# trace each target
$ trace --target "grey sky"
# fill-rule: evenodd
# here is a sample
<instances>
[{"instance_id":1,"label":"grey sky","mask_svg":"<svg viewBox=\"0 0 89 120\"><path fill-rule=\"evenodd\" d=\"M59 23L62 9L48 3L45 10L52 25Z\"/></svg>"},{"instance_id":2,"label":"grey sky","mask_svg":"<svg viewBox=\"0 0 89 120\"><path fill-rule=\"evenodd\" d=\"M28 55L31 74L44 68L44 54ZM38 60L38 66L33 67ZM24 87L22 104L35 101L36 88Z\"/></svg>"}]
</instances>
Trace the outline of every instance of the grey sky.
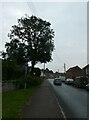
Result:
<instances>
[{"instance_id":1,"label":"grey sky","mask_svg":"<svg viewBox=\"0 0 89 120\"><path fill-rule=\"evenodd\" d=\"M81 2L72 3L68 2L43 2L33 2L35 3L29 2L28 3L26 2L5 2L1 4L0 3L0 8L2 11L0 22L1 26L2 26L0 29L2 31L0 34L1 39L2 37L2 42L0 42L0 50L4 49L4 45L6 41L9 41L7 34L8 34L10 30L12 25L17 24L17 19L20 18L26 14L28 14L30 17L32 14L50 22L51 24L51 28L53 28L55 32L54 42L55 46L55 51L54 51L52 56L53 60L52 62L45 64L47 65L45 66L54 71L58 71L58 68L61 73L63 70L63 65L65 62L67 67L66 69L73 66L78 65L82 68L83 67L87 64L87 3ZM38 64L42 69L43 65L39 64ZM1 8L2 6L2 10Z\"/></svg>"}]
</instances>

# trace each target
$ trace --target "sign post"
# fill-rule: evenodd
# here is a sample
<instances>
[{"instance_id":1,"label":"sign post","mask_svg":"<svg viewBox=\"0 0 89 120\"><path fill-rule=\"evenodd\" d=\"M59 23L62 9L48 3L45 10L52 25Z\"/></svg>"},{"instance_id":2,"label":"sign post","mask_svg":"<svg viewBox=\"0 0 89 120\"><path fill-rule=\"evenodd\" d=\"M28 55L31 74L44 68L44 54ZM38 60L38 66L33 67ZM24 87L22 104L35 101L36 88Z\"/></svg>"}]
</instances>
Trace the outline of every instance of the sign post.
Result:
<instances>
[{"instance_id":1,"label":"sign post","mask_svg":"<svg viewBox=\"0 0 89 120\"><path fill-rule=\"evenodd\" d=\"M27 86L26 84L27 78L28 67L28 63L25 63L25 81L24 88L28 87Z\"/></svg>"}]
</instances>

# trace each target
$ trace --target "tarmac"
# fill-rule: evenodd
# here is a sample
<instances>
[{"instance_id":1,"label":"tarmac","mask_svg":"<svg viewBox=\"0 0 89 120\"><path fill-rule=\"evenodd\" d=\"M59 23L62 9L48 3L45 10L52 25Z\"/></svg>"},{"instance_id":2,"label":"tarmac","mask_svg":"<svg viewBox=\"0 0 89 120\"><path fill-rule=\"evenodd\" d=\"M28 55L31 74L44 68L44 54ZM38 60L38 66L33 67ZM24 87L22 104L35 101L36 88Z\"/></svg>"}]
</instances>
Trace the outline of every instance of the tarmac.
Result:
<instances>
[{"instance_id":1,"label":"tarmac","mask_svg":"<svg viewBox=\"0 0 89 120\"><path fill-rule=\"evenodd\" d=\"M33 95L29 100L25 107L24 106L23 113L22 117L25 118L54 118L66 120L65 117L65 116L59 103L56 96L55 97L55 93L52 87L47 80L44 80L44 81Z\"/></svg>"}]
</instances>

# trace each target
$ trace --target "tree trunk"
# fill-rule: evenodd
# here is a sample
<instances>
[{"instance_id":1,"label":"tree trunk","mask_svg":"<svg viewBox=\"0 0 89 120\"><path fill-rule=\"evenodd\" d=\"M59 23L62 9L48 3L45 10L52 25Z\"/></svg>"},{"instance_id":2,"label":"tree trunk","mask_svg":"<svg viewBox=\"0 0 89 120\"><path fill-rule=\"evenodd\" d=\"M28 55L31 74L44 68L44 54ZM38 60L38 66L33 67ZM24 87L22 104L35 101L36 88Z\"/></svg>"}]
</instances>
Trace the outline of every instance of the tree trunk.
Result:
<instances>
[{"instance_id":1,"label":"tree trunk","mask_svg":"<svg viewBox=\"0 0 89 120\"><path fill-rule=\"evenodd\" d=\"M31 69L31 73L33 76L34 72L35 61L33 61L31 62L32 66Z\"/></svg>"}]
</instances>

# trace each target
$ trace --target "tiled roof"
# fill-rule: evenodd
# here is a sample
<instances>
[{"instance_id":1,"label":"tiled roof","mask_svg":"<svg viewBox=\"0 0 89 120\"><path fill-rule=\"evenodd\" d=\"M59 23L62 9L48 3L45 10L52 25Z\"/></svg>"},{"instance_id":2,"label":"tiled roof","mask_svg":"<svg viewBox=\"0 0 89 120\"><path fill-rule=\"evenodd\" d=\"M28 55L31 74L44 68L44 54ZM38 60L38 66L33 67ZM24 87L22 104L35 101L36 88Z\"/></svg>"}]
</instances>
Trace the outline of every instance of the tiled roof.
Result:
<instances>
[{"instance_id":1,"label":"tiled roof","mask_svg":"<svg viewBox=\"0 0 89 120\"><path fill-rule=\"evenodd\" d=\"M88 67L89 67L89 64L84 67L82 68L85 69Z\"/></svg>"},{"instance_id":2,"label":"tiled roof","mask_svg":"<svg viewBox=\"0 0 89 120\"><path fill-rule=\"evenodd\" d=\"M67 71L79 70L79 69L82 70L79 66L75 66L70 68L66 71L69 72Z\"/></svg>"}]
</instances>

